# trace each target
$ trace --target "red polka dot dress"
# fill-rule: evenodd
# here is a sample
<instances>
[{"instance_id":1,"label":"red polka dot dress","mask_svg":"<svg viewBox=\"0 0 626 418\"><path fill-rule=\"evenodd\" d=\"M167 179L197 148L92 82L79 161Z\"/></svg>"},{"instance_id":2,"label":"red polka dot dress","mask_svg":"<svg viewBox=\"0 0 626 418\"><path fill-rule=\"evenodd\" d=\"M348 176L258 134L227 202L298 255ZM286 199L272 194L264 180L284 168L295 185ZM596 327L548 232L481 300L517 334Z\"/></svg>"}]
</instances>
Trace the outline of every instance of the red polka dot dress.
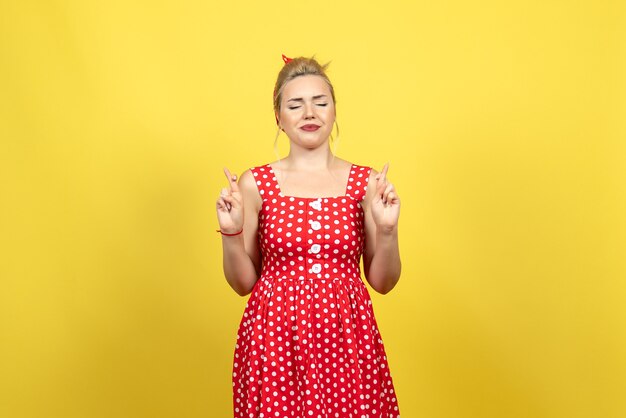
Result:
<instances>
[{"instance_id":1,"label":"red polka dot dress","mask_svg":"<svg viewBox=\"0 0 626 418\"><path fill-rule=\"evenodd\" d=\"M263 202L259 217L259 244L263 258L262 272L247 302L238 332L234 355L232 380L234 416L238 418L332 417L347 418L396 418L400 416L395 392L382 340L374 315L370 296L362 279L359 263L364 247L364 212L359 202L364 198L371 167L352 165L345 195L335 197L305 198L283 195L270 164L251 168Z\"/></svg>"}]
</instances>

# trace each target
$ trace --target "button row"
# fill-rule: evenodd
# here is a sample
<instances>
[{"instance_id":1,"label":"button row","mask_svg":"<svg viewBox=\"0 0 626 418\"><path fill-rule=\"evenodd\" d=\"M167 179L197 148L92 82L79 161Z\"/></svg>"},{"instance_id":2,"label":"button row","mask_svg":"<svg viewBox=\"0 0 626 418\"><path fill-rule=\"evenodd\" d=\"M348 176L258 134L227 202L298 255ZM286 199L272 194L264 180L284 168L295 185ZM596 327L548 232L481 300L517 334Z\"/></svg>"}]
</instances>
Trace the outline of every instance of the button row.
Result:
<instances>
[{"instance_id":1,"label":"button row","mask_svg":"<svg viewBox=\"0 0 626 418\"><path fill-rule=\"evenodd\" d=\"M310 206L314 209L319 211L322 209L321 204L321 198L310 202ZM317 263L311 266L311 273L317 274L321 272L322 268L321 264ZM321 229L321 225L319 221L311 221L310 223L311 229L316 231ZM321 248L320 244L312 244L310 249L311 253L316 254L320 252Z\"/></svg>"}]
</instances>

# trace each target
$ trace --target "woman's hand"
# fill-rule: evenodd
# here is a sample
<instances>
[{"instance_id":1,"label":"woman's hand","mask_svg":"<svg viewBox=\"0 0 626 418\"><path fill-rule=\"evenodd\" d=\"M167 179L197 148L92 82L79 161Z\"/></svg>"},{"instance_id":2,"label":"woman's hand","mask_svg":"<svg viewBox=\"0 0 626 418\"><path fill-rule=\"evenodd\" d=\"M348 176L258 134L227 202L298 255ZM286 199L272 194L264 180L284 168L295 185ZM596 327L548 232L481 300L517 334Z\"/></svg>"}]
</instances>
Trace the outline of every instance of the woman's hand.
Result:
<instances>
[{"instance_id":1,"label":"woman's hand","mask_svg":"<svg viewBox=\"0 0 626 418\"><path fill-rule=\"evenodd\" d=\"M386 163L381 172L376 177L376 192L371 204L371 211L373 219L378 229L385 231L391 231L397 227L399 216L400 204L400 200L392 184L388 182L386 177L388 169L389 163Z\"/></svg>"},{"instance_id":2,"label":"woman's hand","mask_svg":"<svg viewBox=\"0 0 626 418\"><path fill-rule=\"evenodd\" d=\"M216 203L218 220L221 231L228 234L236 233L242 230L244 221L243 201L242 196L237 183L237 176L231 174L227 168L224 168L224 172L229 182L230 187L222 189L219 198Z\"/></svg>"}]
</instances>

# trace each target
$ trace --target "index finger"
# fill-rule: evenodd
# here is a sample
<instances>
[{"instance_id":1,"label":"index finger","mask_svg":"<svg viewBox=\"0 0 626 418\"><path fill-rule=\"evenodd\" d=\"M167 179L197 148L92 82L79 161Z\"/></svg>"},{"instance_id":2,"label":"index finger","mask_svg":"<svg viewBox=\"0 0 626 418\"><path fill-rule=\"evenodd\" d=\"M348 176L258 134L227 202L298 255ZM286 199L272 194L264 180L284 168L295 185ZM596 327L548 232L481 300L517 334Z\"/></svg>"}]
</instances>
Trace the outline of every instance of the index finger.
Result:
<instances>
[{"instance_id":1,"label":"index finger","mask_svg":"<svg viewBox=\"0 0 626 418\"><path fill-rule=\"evenodd\" d=\"M388 170L389 164L388 162L383 166L383 170L382 168L379 178L379 181L385 181L386 179L387 172Z\"/></svg>"},{"instance_id":2,"label":"index finger","mask_svg":"<svg viewBox=\"0 0 626 418\"><path fill-rule=\"evenodd\" d=\"M233 192L238 192L239 190L237 182L236 183L237 176L232 174L231 173L225 166L224 168L224 172L228 180L230 185Z\"/></svg>"}]
</instances>

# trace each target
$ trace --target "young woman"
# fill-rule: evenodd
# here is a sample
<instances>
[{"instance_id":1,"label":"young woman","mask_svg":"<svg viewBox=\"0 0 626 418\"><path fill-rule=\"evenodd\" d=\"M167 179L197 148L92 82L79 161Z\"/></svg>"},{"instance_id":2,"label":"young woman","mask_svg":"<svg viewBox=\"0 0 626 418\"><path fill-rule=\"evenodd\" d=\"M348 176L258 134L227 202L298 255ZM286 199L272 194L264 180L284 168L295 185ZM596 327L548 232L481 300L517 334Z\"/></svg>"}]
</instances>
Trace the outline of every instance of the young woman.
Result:
<instances>
[{"instance_id":1,"label":"young woman","mask_svg":"<svg viewBox=\"0 0 626 418\"><path fill-rule=\"evenodd\" d=\"M385 295L397 284L401 270L398 243L398 224L400 201L394 187L387 179L388 163L378 172L370 167L354 164L333 155L328 144L336 117L334 90L322 66L312 58L288 58L283 56L285 64L278 76L274 92L274 108L279 131L285 132L291 144L287 158L250 168L238 178L225 169L230 186L222 190L216 206L222 241L224 274L230 286L241 296L250 295L239 327L234 355L232 382L234 417L271 417L399 417L398 403L383 344L367 289L361 278L360 260L363 255L364 276L374 290Z\"/></svg>"}]
</instances>

